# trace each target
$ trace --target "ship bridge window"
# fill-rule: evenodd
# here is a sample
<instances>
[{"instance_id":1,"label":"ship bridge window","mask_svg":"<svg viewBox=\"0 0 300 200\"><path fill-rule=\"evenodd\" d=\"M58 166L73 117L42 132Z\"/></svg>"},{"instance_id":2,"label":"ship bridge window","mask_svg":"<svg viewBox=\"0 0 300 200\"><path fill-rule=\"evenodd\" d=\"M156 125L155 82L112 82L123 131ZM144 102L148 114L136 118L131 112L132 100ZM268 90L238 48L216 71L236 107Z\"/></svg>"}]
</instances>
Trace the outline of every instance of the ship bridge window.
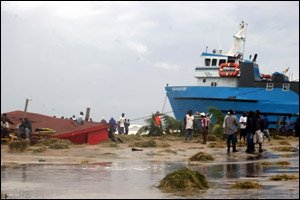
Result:
<instances>
[{"instance_id":1,"label":"ship bridge window","mask_svg":"<svg viewBox=\"0 0 300 200\"><path fill-rule=\"evenodd\" d=\"M205 66L210 66L210 62L211 60L207 58L205 60Z\"/></svg>"},{"instance_id":2,"label":"ship bridge window","mask_svg":"<svg viewBox=\"0 0 300 200\"><path fill-rule=\"evenodd\" d=\"M217 64L217 59L212 59L212 66L216 66Z\"/></svg>"},{"instance_id":3,"label":"ship bridge window","mask_svg":"<svg viewBox=\"0 0 300 200\"><path fill-rule=\"evenodd\" d=\"M283 87L282 90L285 91L289 91L290 87L290 84L288 83L283 83Z\"/></svg>"},{"instance_id":4,"label":"ship bridge window","mask_svg":"<svg viewBox=\"0 0 300 200\"><path fill-rule=\"evenodd\" d=\"M273 89L273 83L267 83L266 88L267 91L272 91Z\"/></svg>"},{"instance_id":5,"label":"ship bridge window","mask_svg":"<svg viewBox=\"0 0 300 200\"><path fill-rule=\"evenodd\" d=\"M226 62L226 59L220 59L219 61L219 65L220 65Z\"/></svg>"}]
</instances>

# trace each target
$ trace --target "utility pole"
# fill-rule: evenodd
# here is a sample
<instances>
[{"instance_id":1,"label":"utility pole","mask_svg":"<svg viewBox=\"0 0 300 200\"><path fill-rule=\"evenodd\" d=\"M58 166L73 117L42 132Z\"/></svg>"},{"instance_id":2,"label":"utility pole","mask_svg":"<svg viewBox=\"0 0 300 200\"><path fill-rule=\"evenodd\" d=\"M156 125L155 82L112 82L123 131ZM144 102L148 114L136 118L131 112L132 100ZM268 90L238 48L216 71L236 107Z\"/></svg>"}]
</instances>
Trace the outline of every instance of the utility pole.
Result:
<instances>
[{"instance_id":1,"label":"utility pole","mask_svg":"<svg viewBox=\"0 0 300 200\"><path fill-rule=\"evenodd\" d=\"M87 107L86 111L85 120L86 121L88 121L90 116L90 107Z\"/></svg>"},{"instance_id":2,"label":"utility pole","mask_svg":"<svg viewBox=\"0 0 300 200\"><path fill-rule=\"evenodd\" d=\"M28 106L29 101L31 101L31 99L30 98L26 98L26 100L24 112L24 118L26 118L26 114Z\"/></svg>"}]
</instances>

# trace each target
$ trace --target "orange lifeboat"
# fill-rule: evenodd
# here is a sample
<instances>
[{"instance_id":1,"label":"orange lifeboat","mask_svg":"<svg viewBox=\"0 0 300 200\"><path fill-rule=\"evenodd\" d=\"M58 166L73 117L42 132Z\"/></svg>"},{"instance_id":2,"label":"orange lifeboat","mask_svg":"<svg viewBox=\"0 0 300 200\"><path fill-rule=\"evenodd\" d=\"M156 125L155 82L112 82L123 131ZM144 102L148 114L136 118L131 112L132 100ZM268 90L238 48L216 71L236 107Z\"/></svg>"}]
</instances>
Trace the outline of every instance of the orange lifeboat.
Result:
<instances>
[{"instance_id":1,"label":"orange lifeboat","mask_svg":"<svg viewBox=\"0 0 300 200\"><path fill-rule=\"evenodd\" d=\"M240 68L239 64L235 63L222 63L219 67L219 76L222 77L235 77L239 74ZM234 68L234 70L226 70L222 69L225 67Z\"/></svg>"}]
</instances>

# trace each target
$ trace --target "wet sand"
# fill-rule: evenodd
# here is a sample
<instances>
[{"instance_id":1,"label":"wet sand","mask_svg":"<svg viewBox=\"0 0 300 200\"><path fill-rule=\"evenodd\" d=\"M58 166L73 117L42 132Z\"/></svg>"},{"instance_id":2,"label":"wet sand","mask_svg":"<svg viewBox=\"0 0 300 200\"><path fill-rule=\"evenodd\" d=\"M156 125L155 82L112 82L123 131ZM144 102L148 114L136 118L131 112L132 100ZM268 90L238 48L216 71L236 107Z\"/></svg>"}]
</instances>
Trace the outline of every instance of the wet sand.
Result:
<instances>
[{"instance_id":1,"label":"wet sand","mask_svg":"<svg viewBox=\"0 0 300 200\"><path fill-rule=\"evenodd\" d=\"M31 145L27 151L20 153L9 153L8 149L8 145L1 145L1 165L14 164L42 163L63 164L74 164L91 163L104 162L124 159L129 160L133 160L137 159L157 161L176 161L189 162L188 159L195 154L201 151L212 155L215 159L214 161L207 162L207 164L237 161L251 160L251 157L255 157L260 156L260 158L272 159L271 155L283 155L292 154L295 152L289 152L277 151L272 148L277 147L286 146L288 145L281 145L279 140L272 139L263 143L263 150L265 151L260 154L258 152L258 143L256 146L256 153L252 154L248 154L245 152L246 146L239 147L239 145L237 145L238 152L228 154L225 146L222 148L210 148L208 144L216 142L214 141L210 141L205 145L200 143L203 141L199 138L195 138L191 141L185 141L183 137L172 136L156 137L152 137L157 144L157 147L135 147L144 151L132 151L134 142L139 140L132 139L131 135L127 137L123 138L125 142L116 144L110 141L100 143L96 145L83 144L81 145L70 145L68 149L53 149L47 148L45 152L35 153L34 149L41 147L36 145L32 146ZM290 143L290 146L297 148L299 151L299 138L289 137L285 139ZM142 137L143 142L152 138L146 137ZM268 154L269 156L263 156Z\"/></svg>"}]
</instances>

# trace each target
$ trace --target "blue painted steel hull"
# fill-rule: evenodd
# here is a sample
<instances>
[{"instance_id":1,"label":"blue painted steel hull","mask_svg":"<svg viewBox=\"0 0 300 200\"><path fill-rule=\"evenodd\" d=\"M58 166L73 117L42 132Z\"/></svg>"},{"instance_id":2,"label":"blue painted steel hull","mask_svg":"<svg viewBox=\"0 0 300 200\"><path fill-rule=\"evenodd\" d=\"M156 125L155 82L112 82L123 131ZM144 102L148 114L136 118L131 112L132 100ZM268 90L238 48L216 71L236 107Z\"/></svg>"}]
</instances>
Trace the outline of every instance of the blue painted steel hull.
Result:
<instances>
[{"instance_id":1,"label":"blue painted steel hull","mask_svg":"<svg viewBox=\"0 0 300 200\"><path fill-rule=\"evenodd\" d=\"M175 117L178 120L182 120L188 110L192 109L194 113L197 112L208 112L209 107L212 106L217 108L225 114L230 109L235 110L238 117L244 112L252 110L253 111L258 110L262 113L267 114L270 121L271 122L270 127L275 129L278 116L281 120L284 115L289 114L295 116L299 111L299 95L292 91L284 91L280 88L275 88L271 91L267 91L265 88L257 87L216 87L194 86L170 86L165 88Z\"/></svg>"}]
</instances>

